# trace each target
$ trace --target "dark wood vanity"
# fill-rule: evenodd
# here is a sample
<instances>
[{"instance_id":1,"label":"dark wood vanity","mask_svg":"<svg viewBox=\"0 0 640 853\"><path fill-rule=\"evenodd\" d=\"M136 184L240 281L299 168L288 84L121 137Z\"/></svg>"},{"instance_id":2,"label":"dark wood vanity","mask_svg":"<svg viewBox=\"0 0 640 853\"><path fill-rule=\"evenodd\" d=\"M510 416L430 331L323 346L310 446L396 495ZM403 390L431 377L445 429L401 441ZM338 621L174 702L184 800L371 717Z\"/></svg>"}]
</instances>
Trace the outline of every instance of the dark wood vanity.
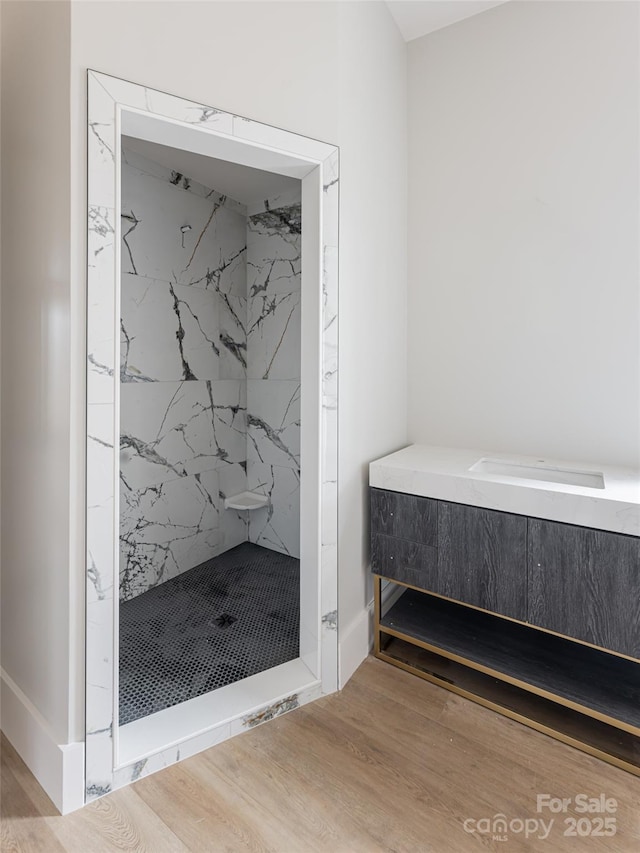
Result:
<instances>
[{"instance_id":1,"label":"dark wood vanity","mask_svg":"<svg viewBox=\"0 0 640 853\"><path fill-rule=\"evenodd\" d=\"M636 774L640 775L640 537L379 488L371 488L371 569L375 577L375 656L402 668ZM389 607L383 608L382 584Z\"/></svg>"}]
</instances>

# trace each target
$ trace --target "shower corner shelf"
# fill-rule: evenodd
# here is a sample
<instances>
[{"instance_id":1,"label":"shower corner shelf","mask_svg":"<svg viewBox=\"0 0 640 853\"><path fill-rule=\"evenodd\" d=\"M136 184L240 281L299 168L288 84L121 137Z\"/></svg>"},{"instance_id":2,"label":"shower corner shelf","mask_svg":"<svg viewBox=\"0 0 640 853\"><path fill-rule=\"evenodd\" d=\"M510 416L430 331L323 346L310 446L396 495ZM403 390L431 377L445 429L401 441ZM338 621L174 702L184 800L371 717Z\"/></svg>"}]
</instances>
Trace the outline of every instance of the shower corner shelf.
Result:
<instances>
[{"instance_id":1,"label":"shower corner shelf","mask_svg":"<svg viewBox=\"0 0 640 853\"><path fill-rule=\"evenodd\" d=\"M233 496L226 498L224 502L225 509L232 509L249 511L261 508L267 506L269 500L267 496L248 491L245 491Z\"/></svg>"}]
</instances>

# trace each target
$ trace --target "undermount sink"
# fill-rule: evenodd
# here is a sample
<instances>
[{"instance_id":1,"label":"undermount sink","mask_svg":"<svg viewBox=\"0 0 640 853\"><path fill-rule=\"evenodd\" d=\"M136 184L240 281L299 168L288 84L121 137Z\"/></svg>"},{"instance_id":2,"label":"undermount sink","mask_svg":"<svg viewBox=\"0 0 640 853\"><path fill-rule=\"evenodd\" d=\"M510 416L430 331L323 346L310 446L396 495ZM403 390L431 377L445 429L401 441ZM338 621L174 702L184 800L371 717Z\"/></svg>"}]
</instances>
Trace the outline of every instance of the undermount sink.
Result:
<instances>
[{"instance_id":1,"label":"undermount sink","mask_svg":"<svg viewBox=\"0 0 640 853\"><path fill-rule=\"evenodd\" d=\"M468 470L474 473L509 477L601 489L605 488L603 473L594 471L581 471L542 465L526 464L502 460L495 460L488 458L482 458L472 465Z\"/></svg>"}]
</instances>

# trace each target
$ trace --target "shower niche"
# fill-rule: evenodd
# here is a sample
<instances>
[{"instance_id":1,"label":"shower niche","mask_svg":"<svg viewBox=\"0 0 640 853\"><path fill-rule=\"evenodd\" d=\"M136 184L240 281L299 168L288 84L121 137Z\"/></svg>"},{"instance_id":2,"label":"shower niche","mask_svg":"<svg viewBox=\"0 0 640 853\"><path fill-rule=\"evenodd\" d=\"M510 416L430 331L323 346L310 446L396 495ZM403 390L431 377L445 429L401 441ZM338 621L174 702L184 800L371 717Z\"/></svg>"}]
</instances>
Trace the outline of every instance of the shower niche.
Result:
<instances>
[{"instance_id":1,"label":"shower niche","mask_svg":"<svg viewBox=\"0 0 640 853\"><path fill-rule=\"evenodd\" d=\"M336 454L337 410L337 148L105 75L89 72L87 487L87 580L86 795L88 801L337 688Z\"/></svg>"}]
</instances>

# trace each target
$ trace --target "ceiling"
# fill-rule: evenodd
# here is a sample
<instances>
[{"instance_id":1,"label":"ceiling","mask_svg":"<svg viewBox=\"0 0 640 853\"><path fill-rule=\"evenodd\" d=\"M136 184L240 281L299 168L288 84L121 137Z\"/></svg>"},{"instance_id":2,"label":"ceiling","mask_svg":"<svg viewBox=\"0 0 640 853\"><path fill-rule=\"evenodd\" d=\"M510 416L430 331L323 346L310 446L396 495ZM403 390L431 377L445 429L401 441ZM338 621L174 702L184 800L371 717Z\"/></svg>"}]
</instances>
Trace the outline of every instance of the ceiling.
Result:
<instances>
[{"instance_id":1,"label":"ceiling","mask_svg":"<svg viewBox=\"0 0 640 853\"><path fill-rule=\"evenodd\" d=\"M244 204L251 204L300 186L300 181L297 179L175 148L123 135L122 139L123 147L150 159L169 169L178 172L205 186Z\"/></svg>"},{"instance_id":2,"label":"ceiling","mask_svg":"<svg viewBox=\"0 0 640 853\"><path fill-rule=\"evenodd\" d=\"M407 42L502 4L508 0L387 0L387 5L399 28L402 35Z\"/></svg>"}]
</instances>

